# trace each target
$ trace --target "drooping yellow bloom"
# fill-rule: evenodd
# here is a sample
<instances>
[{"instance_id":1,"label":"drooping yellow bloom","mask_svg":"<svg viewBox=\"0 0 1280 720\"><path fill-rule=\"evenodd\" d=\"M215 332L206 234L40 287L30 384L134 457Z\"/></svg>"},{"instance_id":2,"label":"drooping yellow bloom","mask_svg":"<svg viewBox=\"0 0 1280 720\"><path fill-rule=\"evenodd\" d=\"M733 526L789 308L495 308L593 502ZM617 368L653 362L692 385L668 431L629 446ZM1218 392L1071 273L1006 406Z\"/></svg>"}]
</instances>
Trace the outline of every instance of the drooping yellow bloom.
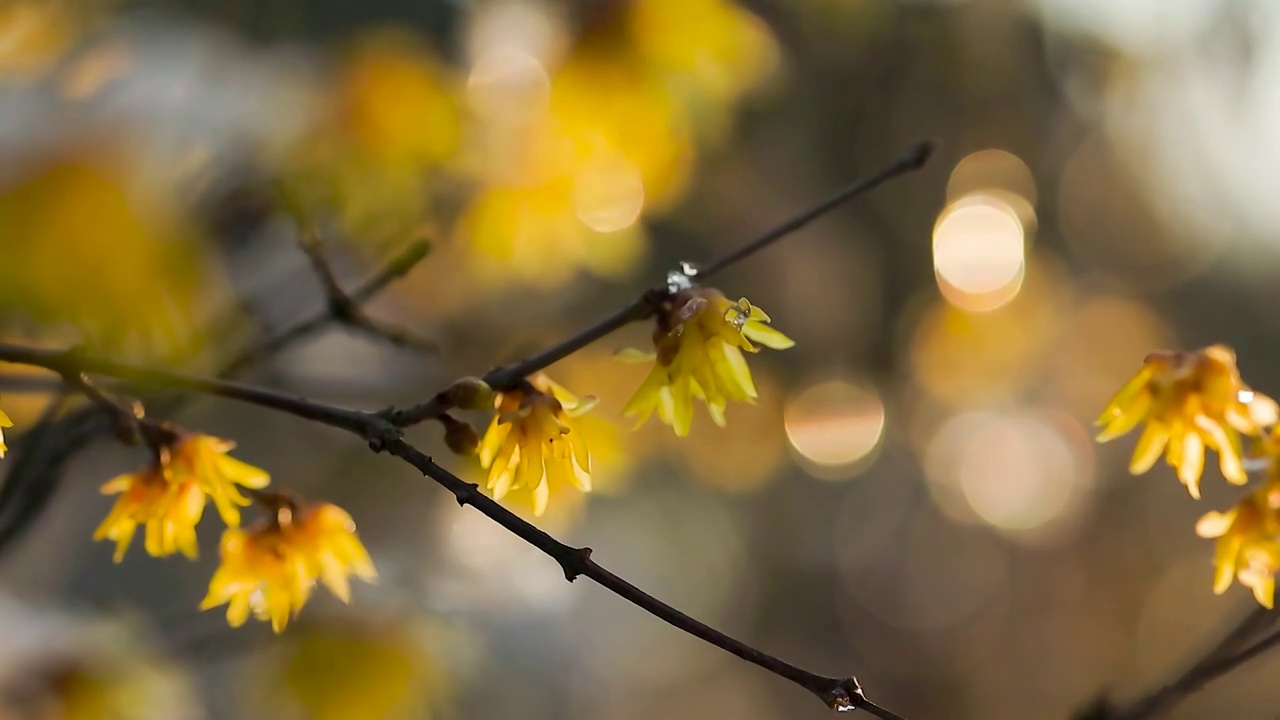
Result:
<instances>
[{"instance_id":1,"label":"drooping yellow bloom","mask_svg":"<svg viewBox=\"0 0 1280 720\"><path fill-rule=\"evenodd\" d=\"M579 399L542 374L530 380L529 387L500 393L495 400L496 414L487 429L478 452L482 467L489 470L487 486L494 498L500 500L512 492L528 494L536 517L544 514L552 490L560 491L572 487L583 492L590 492L590 457L585 443L572 429L570 419L590 410L595 398Z\"/></svg>"},{"instance_id":2,"label":"drooping yellow bloom","mask_svg":"<svg viewBox=\"0 0 1280 720\"><path fill-rule=\"evenodd\" d=\"M13 426L13 423L9 417L0 409L0 458L4 457L4 456L7 451L7 447L4 442L3 433L3 428L8 428Z\"/></svg>"},{"instance_id":3,"label":"drooping yellow bloom","mask_svg":"<svg viewBox=\"0 0 1280 720\"><path fill-rule=\"evenodd\" d=\"M1203 470L1205 448L1217 451L1222 475L1233 484L1246 484L1247 477L1242 460L1241 433L1259 437L1266 426L1276 423L1278 412L1275 400L1247 388L1239 375L1234 351L1222 345L1215 345L1196 352L1162 352L1149 355L1140 370L1110 401L1096 423L1103 427L1097 438L1101 443L1119 437L1145 421L1146 426L1130 462L1130 471L1136 475L1148 471L1163 452L1168 463L1177 469L1178 477L1194 498L1200 498L1199 481Z\"/></svg>"},{"instance_id":4,"label":"drooping yellow bloom","mask_svg":"<svg viewBox=\"0 0 1280 720\"><path fill-rule=\"evenodd\" d=\"M195 529L203 514L207 498L198 483L191 479L175 480L171 472L168 451L162 450L152 464L137 471L115 477L101 487L102 494L119 494L116 503L94 533L94 540L113 540L116 544L114 562L121 562L139 525L145 526L145 546L147 553L155 557L165 557L179 551L193 559L199 556Z\"/></svg>"},{"instance_id":5,"label":"drooping yellow bloom","mask_svg":"<svg viewBox=\"0 0 1280 720\"><path fill-rule=\"evenodd\" d=\"M792 340L769 325L769 316L743 298L734 303L718 290L697 286L676 292L669 307L660 313L654 334L655 354L629 351L622 358L641 360L656 359L653 369L623 410L623 415L637 418L637 427L645 422L656 408L660 420L672 427L677 435L683 437L688 434L692 421L694 399L702 400L716 424L724 427L727 400L752 403L757 396L757 391L743 352L759 352L753 341L774 349L786 349L795 345Z\"/></svg>"},{"instance_id":6,"label":"drooping yellow bloom","mask_svg":"<svg viewBox=\"0 0 1280 720\"><path fill-rule=\"evenodd\" d=\"M237 486L253 489L261 489L269 485L269 476L264 470L229 456L228 452L235 447L236 442L201 434L192 434L182 438L172 446L170 467L174 482L194 481L213 501L223 521L230 527L237 527L240 522L239 507L250 505L250 500L241 493Z\"/></svg>"},{"instance_id":7,"label":"drooping yellow bloom","mask_svg":"<svg viewBox=\"0 0 1280 720\"><path fill-rule=\"evenodd\" d=\"M353 575L369 583L377 580L377 572L369 555L357 536L355 525L348 513L334 505L325 503L295 511L283 507L274 519L251 529L230 528L224 532L220 546L221 563L211 580L208 593L199 607L204 611L227 603L227 621L234 628L247 621L251 610L258 619L270 621L275 632L282 632L291 617L298 614L307 601L317 579L344 603L350 601L349 576Z\"/></svg>"},{"instance_id":8,"label":"drooping yellow bloom","mask_svg":"<svg viewBox=\"0 0 1280 720\"><path fill-rule=\"evenodd\" d=\"M1274 607L1275 575L1280 568L1280 480L1273 476L1266 484L1246 497L1235 507L1225 512L1212 511L1201 517L1196 526L1196 531L1201 537L1216 538L1214 593L1223 594L1235 579L1252 590L1256 600L1267 609Z\"/></svg>"}]
</instances>

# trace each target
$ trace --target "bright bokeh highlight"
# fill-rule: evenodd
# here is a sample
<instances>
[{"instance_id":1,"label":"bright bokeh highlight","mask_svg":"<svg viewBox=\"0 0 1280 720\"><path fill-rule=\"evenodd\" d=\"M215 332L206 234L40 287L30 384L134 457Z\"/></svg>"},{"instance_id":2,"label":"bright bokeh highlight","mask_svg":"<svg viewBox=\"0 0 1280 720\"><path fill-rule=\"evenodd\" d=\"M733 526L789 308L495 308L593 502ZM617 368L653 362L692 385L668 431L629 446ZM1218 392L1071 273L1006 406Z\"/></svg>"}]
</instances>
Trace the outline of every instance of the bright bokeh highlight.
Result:
<instances>
[{"instance_id":1,"label":"bright bokeh highlight","mask_svg":"<svg viewBox=\"0 0 1280 720\"><path fill-rule=\"evenodd\" d=\"M806 469L817 478L840 479L851 477L866 466L864 462L875 451L883 436L885 425L885 405L873 388L843 380L829 380L811 385L790 399L785 410L785 427L788 441Z\"/></svg>"},{"instance_id":2,"label":"bright bokeh highlight","mask_svg":"<svg viewBox=\"0 0 1280 720\"><path fill-rule=\"evenodd\" d=\"M978 311L990 310L1005 304L1015 296L1021 288L1025 272L1025 237L1022 223L1016 211L1005 201L993 194L979 193L964 197L948 206L940 215L935 225L933 237L934 264L940 289L951 303L962 309Z\"/></svg>"}]
</instances>

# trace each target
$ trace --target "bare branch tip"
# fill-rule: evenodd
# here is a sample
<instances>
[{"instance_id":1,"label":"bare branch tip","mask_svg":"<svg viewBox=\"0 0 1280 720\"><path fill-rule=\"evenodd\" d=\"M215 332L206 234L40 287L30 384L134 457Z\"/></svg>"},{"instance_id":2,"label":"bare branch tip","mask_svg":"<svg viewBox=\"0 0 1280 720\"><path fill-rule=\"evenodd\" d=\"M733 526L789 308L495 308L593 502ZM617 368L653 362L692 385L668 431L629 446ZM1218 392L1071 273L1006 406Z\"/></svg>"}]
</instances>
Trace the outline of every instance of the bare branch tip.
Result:
<instances>
[{"instance_id":1,"label":"bare branch tip","mask_svg":"<svg viewBox=\"0 0 1280 720\"><path fill-rule=\"evenodd\" d=\"M942 143L937 139L929 139L916 145L907 152L903 159L904 164L911 169L918 169L923 167L940 147Z\"/></svg>"}]
</instances>

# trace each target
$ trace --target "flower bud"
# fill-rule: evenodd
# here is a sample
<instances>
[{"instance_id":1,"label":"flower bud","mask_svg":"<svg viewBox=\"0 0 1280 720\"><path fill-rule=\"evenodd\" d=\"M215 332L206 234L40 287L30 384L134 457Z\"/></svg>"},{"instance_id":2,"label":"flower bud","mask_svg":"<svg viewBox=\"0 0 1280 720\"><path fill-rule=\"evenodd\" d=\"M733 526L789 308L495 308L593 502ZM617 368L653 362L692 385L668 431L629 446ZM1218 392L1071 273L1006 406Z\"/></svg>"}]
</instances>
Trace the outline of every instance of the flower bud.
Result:
<instances>
[{"instance_id":1,"label":"flower bud","mask_svg":"<svg viewBox=\"0 0 1280 720\"><path fill-rule=\"evenodd\" d=\"M445 427L445 442L449 449L458 455L469 456L476 454L480 441L479 437L475 429L468 423L457 419L445 413L440 419Z\"/></svg>"},{"instance_id":2,"label":"flower bud","mask_svg":"<svg viewBox=\"0 0 1280 720\"><path fill-rule=\"evenodd\" d=\"M494 396L492 388L479 377L468 376L455 381L443 394L443 398L447 407L469 410L477 410L488 409L493 406Z\"/></svg>"}]
</instances>

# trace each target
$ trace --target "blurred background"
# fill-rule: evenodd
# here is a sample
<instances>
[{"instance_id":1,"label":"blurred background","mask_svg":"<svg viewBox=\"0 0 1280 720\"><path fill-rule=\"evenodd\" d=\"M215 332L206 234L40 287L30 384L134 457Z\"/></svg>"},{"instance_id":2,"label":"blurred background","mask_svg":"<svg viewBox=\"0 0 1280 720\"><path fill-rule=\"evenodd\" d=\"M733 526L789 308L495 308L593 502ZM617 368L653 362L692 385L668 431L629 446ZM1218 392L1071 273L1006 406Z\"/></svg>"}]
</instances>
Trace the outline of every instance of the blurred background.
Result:
<instances>
[{"instance_id":1,"label":"blurred background","mask_svg":"<svg viewBox=\"0 0 1280 720\"><path fill-rule=\"evenodd\" d=\"M1191 530L1199 514L1233 504L1237 495L1210 470L1203 502L1193 502L1168 471L1134 479L1124 470L1132 439L1097 448L1090 421L1151 349L1226 343L1238 349L1245 378L1262 392L1280 392L1276 275L1280 244L1280 5L1266 0L624 0L84 2L5 0L0 7L0 326L3 339L57 346L83 342L117 358L206 373L325 306L287 207L316 224L341 285L352 288L418 239L431 254L365 308L437 348L399 347L336 325L238 369L237 378L368 410L425 399L453 379L520 357L624 304L683 260L709 260L931 136L944 143L932 162L721 275L717 286L764 307L797 347L752 358L761 400L731 407L722 431L701 411L687 440L654 422L634 433L618 414L646 371L611 357L619 347L644 345L650 329L634 326L551 368L555 380L602 401L583 429L595 458L596 493L556 499L540 524L662 600L815 672L858 675L872 699L914 720L1068 718L1104 690L1125 699L1165 681L1253 603L1243 588L1212 595L1211 545ZM201 561L153 560L136 548L119 567L90 535L110 505L96 487L146 458L112 440L40 373L3 367L0 405L14 420L0 501L0 672L5 718L805 718L829 712L803 691L670 628L585 581L567 585L555 564L399 463L338 432L223 400L148 404L152 415L238 441L237 456L272 472L274 485L348 508L383 575L346 607L319 593L282 638L195 611L216 561L217 520L201 524ZM1271 718L1279 701L1264 658L1188 699L1170 718ZM471 460L449 455L433 425L409 436L466 478L483 477ZM133 714L111 715L103 698L123 688Z\"/></svg>"}]
</instances>

